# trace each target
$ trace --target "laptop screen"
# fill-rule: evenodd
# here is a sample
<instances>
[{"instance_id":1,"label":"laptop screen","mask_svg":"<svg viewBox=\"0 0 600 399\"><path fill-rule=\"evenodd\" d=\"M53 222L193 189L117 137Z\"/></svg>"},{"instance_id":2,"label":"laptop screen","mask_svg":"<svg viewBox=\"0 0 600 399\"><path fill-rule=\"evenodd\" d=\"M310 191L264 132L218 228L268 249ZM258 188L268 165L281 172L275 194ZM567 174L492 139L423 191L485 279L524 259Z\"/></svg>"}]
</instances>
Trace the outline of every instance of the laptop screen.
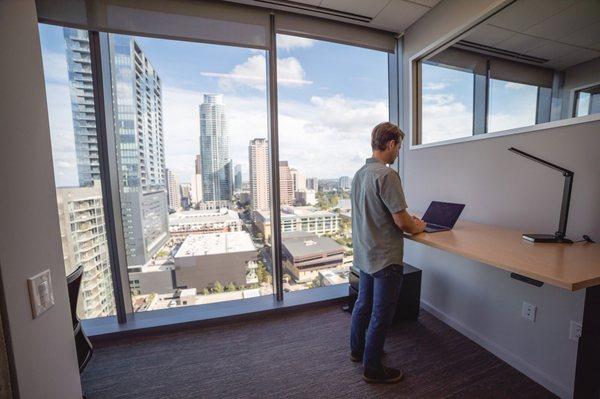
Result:
<instances>
[{"instance_id":1,"label":"laptop screen","mask_svg":"<svg viewBox=\"0 0 600 399\"><path fill-rule=\"evenodd\" d=\"M425 222L447 227L451 229L457 221L465 206L464 204L449 203L436 201L432 201L429 207L422 218Z\"/></svg>"}]
</instances>

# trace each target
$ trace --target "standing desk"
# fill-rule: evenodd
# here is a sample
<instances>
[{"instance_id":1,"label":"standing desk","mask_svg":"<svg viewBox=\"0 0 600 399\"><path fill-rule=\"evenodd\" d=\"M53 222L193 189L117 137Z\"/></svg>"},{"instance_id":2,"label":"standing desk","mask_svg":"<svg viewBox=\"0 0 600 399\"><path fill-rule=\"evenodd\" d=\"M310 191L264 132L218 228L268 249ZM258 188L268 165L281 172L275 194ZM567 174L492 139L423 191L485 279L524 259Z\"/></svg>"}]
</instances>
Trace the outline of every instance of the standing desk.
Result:
<instances>
[{"instance_id":1,"label":"standing desk","mask_svg":"<svg viewBox=\"0 0 600 399\"><path fill-rule=\"evenodd\" d=\"M533 243L522 240L522 231L464 221L459 221L451 231L405 235L407 239L511 272L511 276L537 286L546 283L569 291L586 290L582 331L578 346L574 395L575 399L584 398L600 399L600 245L585 242L570 244L555 244Z\"/></svg>"}]
</instances>

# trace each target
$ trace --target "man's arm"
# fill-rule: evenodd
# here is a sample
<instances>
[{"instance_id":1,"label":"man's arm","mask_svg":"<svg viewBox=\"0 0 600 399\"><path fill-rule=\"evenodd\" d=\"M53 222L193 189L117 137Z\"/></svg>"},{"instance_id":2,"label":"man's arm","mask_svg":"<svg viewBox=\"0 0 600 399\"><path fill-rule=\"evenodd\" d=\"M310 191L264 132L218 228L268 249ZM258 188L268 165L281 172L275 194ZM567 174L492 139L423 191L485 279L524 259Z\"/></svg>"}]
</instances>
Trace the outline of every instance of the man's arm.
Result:
<instances>
[{"instance_id":1,"label":"man's arm","mask_svg":"<svg viewBox=\"0 0 600 399\"><path fill-rule=\"evenodd\" d=\"M423 232L425 228L426 223L420 219L414 216L411 216L405 209L401 211L392 214L395 224L401 229L405 232L411 234L415 234Z\"/></svg>"}]
</instances>

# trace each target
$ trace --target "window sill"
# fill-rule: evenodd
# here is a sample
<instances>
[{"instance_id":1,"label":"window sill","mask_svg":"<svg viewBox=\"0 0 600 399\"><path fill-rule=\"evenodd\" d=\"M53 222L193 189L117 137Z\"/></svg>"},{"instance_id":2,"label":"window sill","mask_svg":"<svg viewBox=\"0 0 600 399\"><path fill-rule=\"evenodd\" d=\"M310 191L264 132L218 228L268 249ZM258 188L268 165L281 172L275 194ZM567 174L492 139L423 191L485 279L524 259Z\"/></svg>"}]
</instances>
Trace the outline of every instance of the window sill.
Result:
<instances>
[{"instance_id":1,"label":"window sill","mask_svg":"<svg viewBox=\"0 0 600 399\"><path fill-rule=\"evenodd\" d=\"M485 139L489 139L518 134L540 131L552 128L563 127L579 124L592 122L596 121L600 121L600 114L593 114L584 116L550 122L502 131L475 135L424 144L410 145L409 150L416 150L433 147L455 144Z\"/></svg>"},{"instance_id":2,"label":"window sill","mask_svg":"<svg viewBox=\"0 0 600 399\"><path fill-rule=\"evenodd\" d=\"M126 337L139 336L154 333L161 333L229 321L261 315L279 313L292 310L305 308L315 304L342 302L348 297L348 284L338 284L336 285L287 293L285 293L283 301L278 302L273 295L208 304L142 312L131 315L126 323L119 324L115 316L84 320L81 322L87 336L95 343Z\"/></svg>"}]
</instances>

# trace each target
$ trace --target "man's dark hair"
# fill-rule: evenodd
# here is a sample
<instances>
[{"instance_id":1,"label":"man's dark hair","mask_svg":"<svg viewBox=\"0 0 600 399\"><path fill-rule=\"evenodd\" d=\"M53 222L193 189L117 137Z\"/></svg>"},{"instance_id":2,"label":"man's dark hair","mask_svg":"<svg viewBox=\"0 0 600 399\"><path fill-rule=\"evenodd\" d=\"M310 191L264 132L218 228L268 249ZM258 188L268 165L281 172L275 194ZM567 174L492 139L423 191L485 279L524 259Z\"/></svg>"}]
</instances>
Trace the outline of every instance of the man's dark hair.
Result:
<instances>
[{"instance_id":1,"label":"man's dark hair","mask_svg":"<svg viewBox=\"0 0 600 399\"><path fill-rule=\"evenodd\" d=\"M371 139L371 145L373 150L380 150L382 151L386 149L387 144L391 141L401 142L404 138L404 134L397 125L389 122L382 122L375 126L372 132Z\"/></svg>"}]
</instances>

